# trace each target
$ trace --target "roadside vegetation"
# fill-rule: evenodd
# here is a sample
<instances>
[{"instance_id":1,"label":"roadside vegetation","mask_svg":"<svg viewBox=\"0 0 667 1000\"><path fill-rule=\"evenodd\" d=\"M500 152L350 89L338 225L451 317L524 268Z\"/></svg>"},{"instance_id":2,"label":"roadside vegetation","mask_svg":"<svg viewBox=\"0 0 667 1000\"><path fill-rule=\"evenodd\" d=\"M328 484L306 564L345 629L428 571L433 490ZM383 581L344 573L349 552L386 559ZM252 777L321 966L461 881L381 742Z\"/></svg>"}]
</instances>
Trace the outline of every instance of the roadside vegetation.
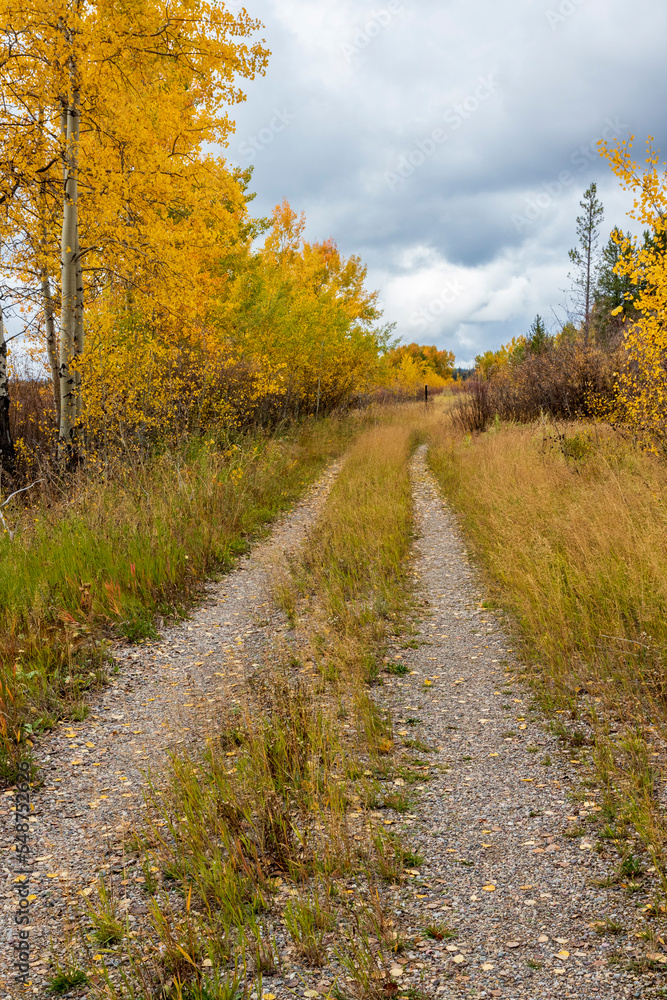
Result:
<instances>
[{"instance_id":1,"label":"roadside vegetation","mask_svg":"<svg viewBox=\"0 0 667 1000\"><path fill-rule=\"evenodd\" d=\"M510 612L517 628L526 665L524 676L534 687L540 706L553 721L565 745L593 762L605 795L606 818L633 826L663 872L667 856L667 831L660 791L667 762L667 552L664 545L667 534L667 466L617 433L598 425L544 421L529 425L498 423L482 435L466 435L451 427L433 433L430 464L444 492L460 516L461 525L484 569L496 604Z\"/></svg>"}]
</instances>

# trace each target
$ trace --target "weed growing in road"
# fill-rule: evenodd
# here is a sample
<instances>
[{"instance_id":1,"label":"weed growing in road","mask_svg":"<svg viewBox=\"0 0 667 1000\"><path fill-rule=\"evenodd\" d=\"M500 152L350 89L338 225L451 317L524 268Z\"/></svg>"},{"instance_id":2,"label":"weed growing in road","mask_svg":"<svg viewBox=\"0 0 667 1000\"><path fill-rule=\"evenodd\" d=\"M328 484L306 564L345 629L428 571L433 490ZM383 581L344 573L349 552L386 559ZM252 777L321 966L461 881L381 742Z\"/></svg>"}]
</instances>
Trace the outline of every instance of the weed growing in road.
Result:
<instances>
[{"instance_id":1,"label":"weed growing in road","mask_svg":"<svg viewBox=\"0 0 667 1000\"><path fill-rule=\"evenodd\" d=\"M89 907L89 918L94 931L94 938L98 945L105 946L116 944L122 940L125 932L124 926L118 915L118 902L113 892L108 886L103 876L99 881L98 892L98 905Z\"/></svg>"},{"instance_id":2,"label":"weed growing in road","mask_svg":"<svg viewBox=\"0 0 667 1000\"><path fill-rule=\"evenodd\" d=\"M305 900L289 900L283 912L283 919L296 948L297 953L309 966L321 966L326 956L326 951L323 946L325 932L332 930L335 923L335 918L331 910L323 906L318 898L315 896Z\"/></svg>"},{"instance_id":3,"label":"weed growing in road","mask_svg":"<svg viewBox=\"0 0 667 1000\"><path fill-rule=\"evenodd\" d=\"M457 932L444 924L438 923L433 923L426 926L424 929L425 936L431 939L438 941L447 940L456 937Z\"/></svg>"},{"instance_id":4,"label":"weed growing in road","mask_svg":"<svg viewBox=\"0 0 667 1000\"><path fill-rule=\"evenodd\" d=\"M47 987L49 992L55 994L64 994L69 992L73 988L77 986L84 986L89 984L89 979L85 971L79 968L70 966L65 968L59 969L51 978Z\"/></svg>"}]
</instances>

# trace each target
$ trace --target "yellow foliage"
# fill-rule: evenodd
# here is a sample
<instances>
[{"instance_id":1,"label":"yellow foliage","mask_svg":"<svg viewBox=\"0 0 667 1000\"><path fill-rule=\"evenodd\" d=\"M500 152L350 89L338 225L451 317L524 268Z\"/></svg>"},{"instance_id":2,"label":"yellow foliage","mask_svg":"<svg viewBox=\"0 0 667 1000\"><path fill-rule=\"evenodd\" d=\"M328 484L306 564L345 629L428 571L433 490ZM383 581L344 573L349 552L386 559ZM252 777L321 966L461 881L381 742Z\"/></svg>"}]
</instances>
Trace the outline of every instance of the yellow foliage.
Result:
<instances>
[{"instance_id":1,"label":"yellow foliage","mask_svg":"<svg viewBox=\"0 0 667 1000\"><path fill-rule=\"evenodd\" d=\"M387 332L378 327L377 294L365 289L366 269L358 257L342 258L333 240L312 244L304 240L305 221L285 202L274 211L263 248L254 248L265 223L249 218L246 191L251 171L230 170L222 159L206 153L211 143L225 146L233 127L228 108L244 99L237 80L263 72L269 52L251 37L260 26L244 9L233 15L220 0L100 0L94 6L71 0L0 0L0 153L9 170L0 182L2 264L26 310L32 356L42 359L54 385L54 410L60 413L60 441L93 455L103 442L123 446L219 420L239 424L329 410L374 386L380 377L379 356L386 347ZM67 217L72 244L60 244Z\"/></svg>"},{"instance_id":2,"label":"yellow foliage","mask_svg":"<svg viewBox=\"0 0 667 1000\"><path fill-rule=\"evenodd\" d=\"M478 376L484 380L488 380L499 373L510 364L522 359L525 353L526 338L523 336L515 337L507 344L494 351L488 350L475 358L475 366Z\"/></svg>"},{"instance_id":3,"label":"yellow foliage","mask_svg":"<svg viewBox=\"0 0 667 1000\"><path fill-rule=\"evenodd\" d=\"M150 313L139 298L129 298L122 287L106 289L88 309L89 330L80 364L83 393L82 424L88 444L89 460L101 441L126 447L136 434L143 443L162 435L202 429L212 421L241 426L254 422L273 422L287 416L327 411L376 384L385 334L376 328L376 294L364 289L365 270L358 258L343 259L332 241L314 245L303 241L304 221L285 202L274 210L273 223L262 248L253 251L242 239L244 215L230 216L227 230L239 236L232 257L221 239L218 258L213 250L200 258L200 269L189 274L196 295L185 315L177 316L157 298Z\"/></svg>"},{"instance_id":4,"label":"yellow foliage","mask_svg":"<svg viewBox=\"0 0 667 1000\"><path fill-rule=\"evenodd\" d=\"M385 373L384 380L397 392L415 392L427 385L433 389L439 389L451 384L452 380L455 357L453 353L444 349L439 351L435 346L412 344L396 346L386 354L384 359Z\"/></svg>"},{"instance_id":5,"label":"yellow foliage","mask_svg":"<svg viewBox=\"0 0 667 1000\"><path fill-rule=\"evenodd\" d=\"M634 304L639 317L626 328L625 343L629 364L617 377L617 404L616 419L630 425L641 440L650 448L667 449L667 326L665 322L667 311L667 263L665 256L667 245L667 171L660 168L659 153L653 149L653 139L648 137L645 167L641 167L632 157L633 138L609 144L602 143L602 151L624 188L633 192L635 200L630 216L649 230L649 238L643 242L626 237L618 231L613 236L624 250L616 266L617 273L627 276L640 290Z\"/></svg>"}]
</instances>

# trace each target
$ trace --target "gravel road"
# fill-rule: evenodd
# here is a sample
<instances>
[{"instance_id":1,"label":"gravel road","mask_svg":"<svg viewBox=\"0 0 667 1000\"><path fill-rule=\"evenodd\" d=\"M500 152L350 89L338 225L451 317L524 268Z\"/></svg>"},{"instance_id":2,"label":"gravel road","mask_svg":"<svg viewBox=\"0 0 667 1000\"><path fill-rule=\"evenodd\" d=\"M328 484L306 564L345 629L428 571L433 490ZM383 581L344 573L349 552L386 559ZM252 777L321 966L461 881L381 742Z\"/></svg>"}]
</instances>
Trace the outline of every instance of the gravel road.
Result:
<instances>
[{"instance_id":1,"label":"gravel road","mask_svg":"<svg viewBox=\"0 0 667 1000\"><path fill-rule=\"evenodd\" d=\"M410 812L383 810L377 819L406 836L423 858L403 885L386 889L387 901L409 946L397 954L391 972L401 998L499 997L516 1000L631 998L667 996L663 986L667 957L660 941L639 936L649 925L641 910L650 904L651 872L634 885L600 886L618 869L618 853L608 845L599 850L593 819L601 804L583 755L562 747L532 704L531 694L521 683L511 641L498 616L482 606L482 586L469 561L457 524L438 492L421 447L412 464L416 526L413 570L422 605L413 634L395 642L387 659L405 664L409 673L385 673L375 697L393 712L396 737L418 754L423 780L410 791ZM286 621L271 601L268 586L272 562L300 546L336 475L335 467L230 574L207 588L205 600L188 621L166 629L159 642L116 650L117 671L109 687L92 698L90 715L81 724L63 725L39 741L35 754L46 783L33 793L31 895L32 986L23 994L12 985L18 897L13 851L13 793L8 791L0 802L0 845L3 855L0 889L0 999L44 994L51 941L63 947L69 903L76 893L92 891L99 872L122 872L119 838L141 809L146 767L159 769L169 748L201 739L203 726L214 725L220 706L241 698L244 678L286 634ZM278 998L327 995L339 971L333 966L314 971L286 961L282 973L264 984ZM147 911L141 875L123 881L131 924Z\"/></svg>"}]
</instances>

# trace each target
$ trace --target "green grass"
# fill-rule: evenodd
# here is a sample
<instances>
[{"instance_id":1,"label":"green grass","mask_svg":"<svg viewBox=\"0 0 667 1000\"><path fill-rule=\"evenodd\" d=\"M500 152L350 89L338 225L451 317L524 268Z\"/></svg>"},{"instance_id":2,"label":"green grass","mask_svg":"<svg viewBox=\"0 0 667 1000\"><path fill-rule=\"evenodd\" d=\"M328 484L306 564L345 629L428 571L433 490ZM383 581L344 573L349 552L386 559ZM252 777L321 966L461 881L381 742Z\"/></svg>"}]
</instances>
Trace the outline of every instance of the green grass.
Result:
<instances>
[{"instance_id":1,"label":"green grass","mask_svg":"<svg viewBox=\"0 0 667 1000\"><path fill-rule=\"evenodd\" d=\"M73 987L88 985L89 981L87 974L81 969L73 967L58 970L50 979L47 988L48 992L55 994L63 994L68 993Z\"/></svg>"},{"instance_id":2,"label":"green grass","mask_svg":"<svg viewBox=\"0 0 667 1000\"><path fill-rule=\"evenodd\" d=\"M409 667L402 663L389 663L384 668L386 672L392 675L401 676L409 673Z\"/></svg>"}]
</instances>

